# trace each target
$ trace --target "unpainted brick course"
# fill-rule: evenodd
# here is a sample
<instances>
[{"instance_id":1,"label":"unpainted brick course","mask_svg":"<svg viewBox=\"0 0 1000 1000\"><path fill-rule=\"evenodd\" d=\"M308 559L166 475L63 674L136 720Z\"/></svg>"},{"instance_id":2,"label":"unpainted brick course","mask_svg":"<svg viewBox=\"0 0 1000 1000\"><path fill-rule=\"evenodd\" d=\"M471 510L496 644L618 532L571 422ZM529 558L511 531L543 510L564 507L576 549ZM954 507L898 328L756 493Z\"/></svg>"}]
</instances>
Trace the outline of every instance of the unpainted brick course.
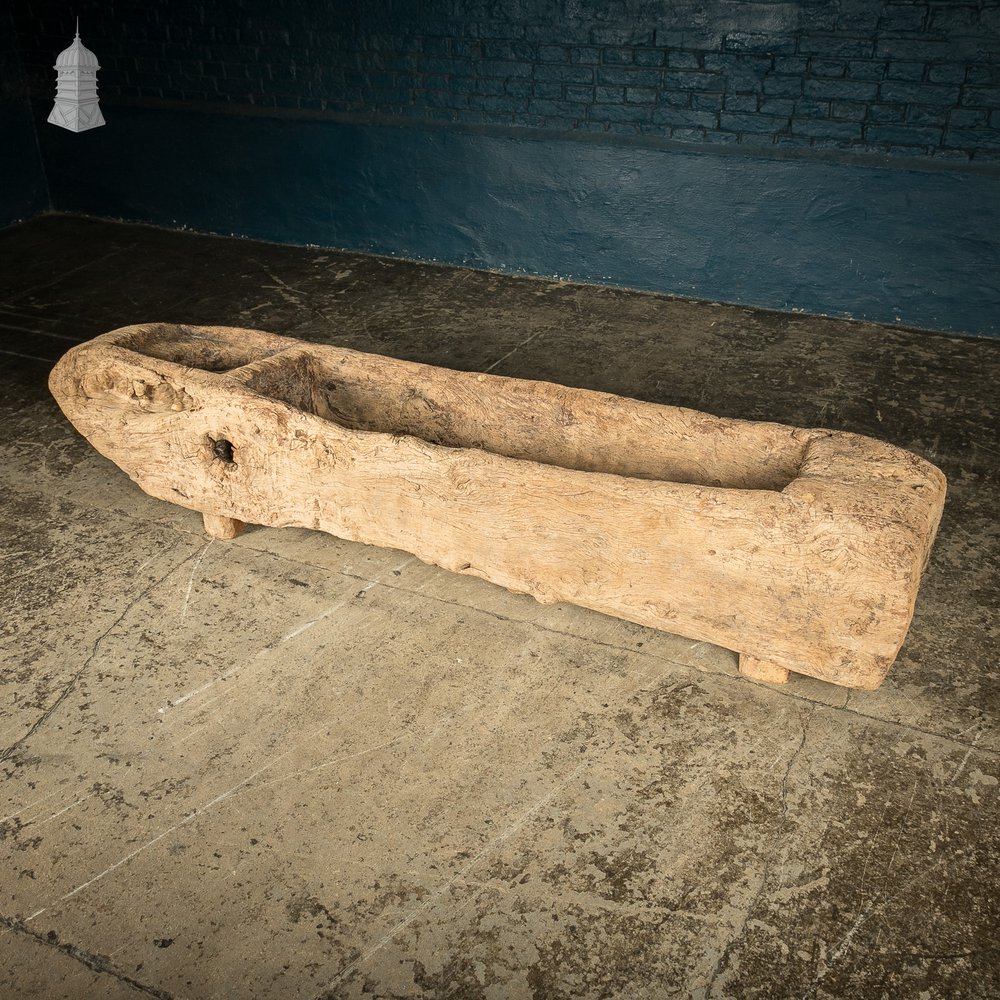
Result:
<instances>
[{"instance_id":1,"label":"unpainted brick course","mask_svg":"<svg viewBox=\"0 0 1000 1000\"><path fill-rule=\"evenodd\" d=\"M176 0L171 5L107 4L82 10L81 35L102 61L99 82L102 98L264 108L346 114L365 120L400 119L653 136L680 142L806 149L996 162L1000 139L1000 0L959 3L910 0L819 0L789 3L726 0L655 2L651 0L522 0L508 5L482 0L425 0L419 6L402 0L287 0L280 4L246 0L240 5L217 5L198 0ZM41 99L53 91L53 58L72 38L72 14L26 0L13 0L16 27L32 92Z\"/></svg>"}]
</instances>

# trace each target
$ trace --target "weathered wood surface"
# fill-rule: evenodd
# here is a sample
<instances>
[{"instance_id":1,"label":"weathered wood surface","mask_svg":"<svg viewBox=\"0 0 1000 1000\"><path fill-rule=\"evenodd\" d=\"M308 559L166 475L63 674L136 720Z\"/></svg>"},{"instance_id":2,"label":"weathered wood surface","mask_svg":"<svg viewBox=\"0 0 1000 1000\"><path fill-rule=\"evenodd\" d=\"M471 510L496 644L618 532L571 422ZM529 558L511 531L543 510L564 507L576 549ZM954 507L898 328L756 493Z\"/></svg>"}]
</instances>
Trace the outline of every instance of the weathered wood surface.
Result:
<instances>
[{"instance_id":1,"label":"weathered wood surface","mask_svg":"<svg viewBox=\"0 0 1000 1000\"><path fill-rule=\"evenodd\" d=\"M231 538L247 523L314 528L351 540L402 549L455 572L472 574L546 602L564 601L737 650L744 674L777 682L792 671L859 688L879 687L903 642L944 503L945 479L937 468L909 452L854 434L717 418L704 413L546 383L446 370L248 330L152 324L119 329L69 351L52 371L49 388L76 429L151 495L204 513L208 533Z\"/></svg>"}]
</instances>

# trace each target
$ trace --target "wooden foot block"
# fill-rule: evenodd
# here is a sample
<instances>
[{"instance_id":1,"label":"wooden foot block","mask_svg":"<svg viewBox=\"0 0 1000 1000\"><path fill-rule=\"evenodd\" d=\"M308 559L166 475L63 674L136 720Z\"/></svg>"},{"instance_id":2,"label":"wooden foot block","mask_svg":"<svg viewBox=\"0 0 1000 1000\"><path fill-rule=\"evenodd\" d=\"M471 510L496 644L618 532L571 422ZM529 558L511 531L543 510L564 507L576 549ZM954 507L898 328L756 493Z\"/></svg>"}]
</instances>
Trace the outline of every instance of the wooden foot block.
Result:
<instances>
[{"instance_id":1,"label":"wooden foot block","mask_svg":"<svg viewBox=\"0 0 1000 1000\"><path fill-rule=\"evenodd\" d=\"M233 537L241 522L320 529L346 539L398 548L453 571L472 574L545 602L565 601L741 652L746 675L775 681L785 669L853 687L878 688L903 642L942 510L946 480L937 468L913 454L861 435L730 419L547 383L452 371L244 329L150 324L119 329L69 351L53 369L49 385L64 412L86 438L152 495L197 510L226 510L228 517L205 516L206 530L214 537Z\"/></svg>"},{"instance_id":2,"label":"wooden foot block","mask_svg":"<svg viewBox=\"0 0 1000 1000\"><path fill-rule=\"evenodd\" d=\"M788 681L790 672L787 668L772 662L744 654L739 654L739 673L753 680L776 684L782 684Z\"/></svg>"},{"instance_id":3,"label":"wooden foot block","mask_svg":"<svg viewBox=\"0 0 1000 1000\"><path fill-rule=\"evenodd\" d=\"M245 523L233 518L204 513L203 522L206 533L213 539L226 540L232 539L239 535L245 527Z\"/></svg>"}]
</instances>

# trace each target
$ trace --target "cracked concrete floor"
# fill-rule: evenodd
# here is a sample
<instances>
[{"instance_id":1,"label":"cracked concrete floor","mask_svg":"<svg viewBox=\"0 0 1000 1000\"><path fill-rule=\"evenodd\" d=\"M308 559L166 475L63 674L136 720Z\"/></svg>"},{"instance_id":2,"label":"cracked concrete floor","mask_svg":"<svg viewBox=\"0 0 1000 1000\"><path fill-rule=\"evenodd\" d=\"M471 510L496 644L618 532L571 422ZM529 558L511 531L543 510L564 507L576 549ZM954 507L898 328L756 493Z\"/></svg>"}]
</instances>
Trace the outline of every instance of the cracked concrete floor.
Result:
<instances>
[{"instance_id":1,"label":"cracked concrete floor","mask_svg":"<svg viewBox=\"0 0 1000 1000\"><path fill-rule=\"evenodd\" d=\"M308 248L291 248L50 215L0 232L0 306L2 626L0 995L15 997L329 998L990 997L1000 994L998 835L998 421L999 343L480 273ZM801 677L778 689L738 678L732 653L562 605L550 606L383 551L300 530L254 530L232 542L207 542L196 514L148 498L74 433L45 391L50 365L70 344L124 324L156 320L245 325L453 367L560 381L718 413L869 432L933 459L950 477L949 501L907 644L882 691L853 693Z\"/></svg>"}]
</instances>

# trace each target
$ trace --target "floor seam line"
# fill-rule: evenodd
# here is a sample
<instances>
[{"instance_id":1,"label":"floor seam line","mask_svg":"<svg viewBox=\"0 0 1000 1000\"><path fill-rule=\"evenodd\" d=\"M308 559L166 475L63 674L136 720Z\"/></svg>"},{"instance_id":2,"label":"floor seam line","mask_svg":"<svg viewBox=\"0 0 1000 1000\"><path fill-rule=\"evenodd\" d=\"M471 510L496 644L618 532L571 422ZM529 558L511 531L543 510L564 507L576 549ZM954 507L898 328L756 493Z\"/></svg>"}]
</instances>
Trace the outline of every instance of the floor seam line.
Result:
<instances>
[{"instance_id":1,"label":"floor seam line","mask_svg":"<svg viewBox=\"0 0 1000 1000\"><path fill-rule=\"evenodd\" d=\"M135 248L136 244L118 247L97 258L86 261L74 268L64 271L56 278L27 289L19 290L15 296L7 301L16 307L20 300L33 295L37 292L50 288L58 284L68 277L88 268L94 267L105 262L111 258L127 251Z\"/></svg>"},{"instance_id":2,"label":"floor seam line","mask_svg":"<svg viewBox=\"0 0 1000 1000\"><path fill-rule=\"evenodd\" d=\"M168 992L145 984L129 976L112 965L109 959L92 953L70 943L65 943L29 928L19 919L0 915L0 925L5 926L12 932L26 936L45 946L60 952L94 972L109 976L136 991L159 1000L174 1000L174 996Z\"/></svg>"},{"instance_id":3,"label":"floor seam line","mask_svg":"<svg viewBox=\"0 0 1000 1000\"><path fill-rule=\"evenodd\" d=\"M97 655L99 647L127 616L135 606L178 569L191 559L197 553L192 553L161 577L153 581L134 598L115 619L97 638L92 645L90 653L80 667L72 676L49 707L45 709L30 727L27 732L0 753L0 762L8 760L47 722L74 690L86 671Z\"/></svg>"}]
</instances>

